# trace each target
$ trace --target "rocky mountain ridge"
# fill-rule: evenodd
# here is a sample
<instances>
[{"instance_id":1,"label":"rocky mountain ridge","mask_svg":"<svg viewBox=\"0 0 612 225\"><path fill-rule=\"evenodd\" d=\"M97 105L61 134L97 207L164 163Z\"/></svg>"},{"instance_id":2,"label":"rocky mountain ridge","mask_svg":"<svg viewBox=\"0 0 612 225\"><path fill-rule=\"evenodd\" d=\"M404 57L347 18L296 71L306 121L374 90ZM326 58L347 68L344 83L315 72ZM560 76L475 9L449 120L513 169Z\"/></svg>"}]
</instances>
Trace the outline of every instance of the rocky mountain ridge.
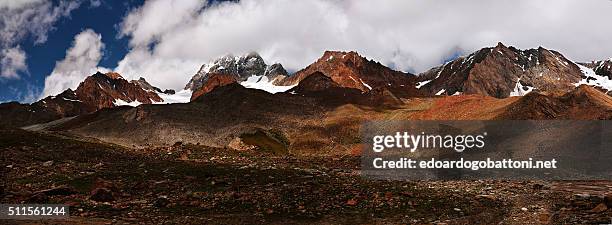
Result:
<instances>
[{"instance_id":1,"label":"rocky mountain ridge","mask_svg":"<svg viewBox=\"0 0 612 225\"><path fill-rule=\"evenodd\" d=\"M141 104L182 103L193 101L217 88L235 83L247 88L264 90L270 93L283 93L283 95L299 95L317 100L317 104L331 105L354 104L373 106L387 106L400 105L415 97L427 97L442 95L476 94L501 98L526 95L533 91L544 95L559 96L572 91L578 86L584 84L594 87L604 93L612 94L612 81L607 73L612 60L608 60L577 64L565 58L561 53L543 48L522 50L500 44L494 47L484 48L469 55L461 57L416 76L390 69L379 63L365 58L354 52L326 51L321 58L305 68L291 75L279 64L267 65L256 52L236 57L228 55L203 66L199 73L194 76L184 90L176 94L171 90L164 91L150 84L143 77L138 80L128 81L117 73L97 73L86 78L74 91L69 89L57 96L51 96L31 104L6 103L0 105L0 118L12 126L21 126L91 113L104 108L112 108L123 105L136 106Z\"/></svg>"},{"instance_id":2,"label":"rocky mountain ridge","mask_svg":"<svg viewBox=\"0 0 612 225\"><path fill-rule=\"evenodd\" d=\"M290 85L296 85L308 76L316 72L320 72L331 79L342 87L358 89L364 92L368 92L378 88L386 88L403 97L416 96L422 96L421 92L415 88L417 77L411 74L393 70L379 63L361 56L357 52L326 51L323 56L313 63L301 70L284 79L280 79L274 82L277 85L289 86Z\"/></svg>"},{"instance_id":3,"label":"rocky mountain ridge","mask_svg":"<svg viewBox=\"0 0 612 225\"><path fill-rule=\"evenodd\" d=\"M75 92L78 99L83 102L97 109L110 108L117 106L129 104L151 104L155 102L164 102L155 91L147 91L135 82L129 82L117 73L110 73L105 73L107 74L97 73L88 77L79 85Z\"/></svg>"},{"instance_id":4,"label":"rocky mountain ridge","mask_svg":"<svg viewBox=\"0 0 612 225\"><path fill-rule=\"evenodd\" d=\"M173 94L177 93L175 91L171 89L167 89L163 91L159 88L154 86L147 82L145 78L141 77L137 80L133 80L129 82L132 83L136 84L146 91L153 92L168 94Z\"/></svg>"},{"instance_id":5,"label":"rocky mountain ridge","mask_svg":"<svg viewBox=\"0 0 612 225\"><path fill-rule=\"evenodd\" d=\"M498 43L495 47L481 49L467 56L463 56L420 74L418 88L432 95L481 94L501 98L513 96L521 96L533 91L550 94L567 92L573 89L583 78L584 74L578 65L564 57L561 53L540 47L536 49L521 50Z\"/></svg>"},{"instance_id":6,"label":"rocky mountain ridge","mask_svg":"<svg viewBox=\"0 0 612 225\"><path fill-rule=\"evenodd\" d=\"M165 101L158 94L160 89L151 85L143 79L135 81L128 81L117 73L111 72L104 74L99 72L86 78L74 91L69 89L55 96L49 96L31 104L8 103L0 104L0 119L5 123L14 126L20 126L46 122L66 117L71 117L94 112L101 109L126 105L135 106L141 104L161 103ZM171 93L172 91L166 89L166 93Z\"/></svg>"}]
</instances>

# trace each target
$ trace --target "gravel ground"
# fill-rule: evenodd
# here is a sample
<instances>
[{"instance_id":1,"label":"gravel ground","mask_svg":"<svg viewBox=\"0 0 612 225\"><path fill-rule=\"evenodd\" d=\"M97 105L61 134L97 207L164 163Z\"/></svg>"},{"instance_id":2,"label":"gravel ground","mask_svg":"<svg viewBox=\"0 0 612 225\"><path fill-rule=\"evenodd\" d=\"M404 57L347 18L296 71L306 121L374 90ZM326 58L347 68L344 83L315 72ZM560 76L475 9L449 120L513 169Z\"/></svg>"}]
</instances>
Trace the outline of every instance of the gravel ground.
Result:
<instances>
[{"instance_id":1,"label":"gravel ground","mask_svg":"<svg viewBox=\"0 0 612 225\"><path fill-rule=\"evenodd\" d=\"M361 178L359 171L359 157L311 157L277 156L250 151L241 151L178 143L172 146L134 149L71 137L18 130L0 130L0 164L3 178L0 189L0 202L5 203L57 203L70 205L70 218L65 220L27 221L0 221L9 224L148 224L154 223L181 224L592 224L611 224L612 182L603 181L591 182L508 181L487 180L469 181L378 181Z\"/></svg>"}]
</instances>

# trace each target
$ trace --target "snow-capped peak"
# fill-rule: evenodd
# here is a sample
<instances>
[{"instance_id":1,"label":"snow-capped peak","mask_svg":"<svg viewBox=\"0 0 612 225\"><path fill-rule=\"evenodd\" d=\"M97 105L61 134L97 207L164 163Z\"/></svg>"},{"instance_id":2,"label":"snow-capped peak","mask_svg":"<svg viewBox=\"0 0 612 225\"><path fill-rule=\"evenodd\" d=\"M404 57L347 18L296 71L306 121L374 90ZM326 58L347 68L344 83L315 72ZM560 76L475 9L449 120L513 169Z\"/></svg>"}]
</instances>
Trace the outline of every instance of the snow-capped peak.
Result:
<instances>
[{"instance_id":1,"label":"snow-capped peak","mask_svg":"<svg viewBox=\"0 0 612 225\"><path fill-rule=\"evenodd\" d=\"M260 89L273 92L277 92L278 89L274 87L271 82L278 76L287 76L286 70L278 63L270 65L266 64L261 56L253 51L247 54L236 56L230 54L219 58L210 62L210 63L203 65L200 69L192 78L185 88L186 90L197 91L206 84L211 74L223 74L235 76L236 80L240 83L244 83L247 87L259 87L256 89ZM266 82L263 82L263 77L267 77ZM258 80L253 80L255 76Z\"/></svg>"}]
</instances>

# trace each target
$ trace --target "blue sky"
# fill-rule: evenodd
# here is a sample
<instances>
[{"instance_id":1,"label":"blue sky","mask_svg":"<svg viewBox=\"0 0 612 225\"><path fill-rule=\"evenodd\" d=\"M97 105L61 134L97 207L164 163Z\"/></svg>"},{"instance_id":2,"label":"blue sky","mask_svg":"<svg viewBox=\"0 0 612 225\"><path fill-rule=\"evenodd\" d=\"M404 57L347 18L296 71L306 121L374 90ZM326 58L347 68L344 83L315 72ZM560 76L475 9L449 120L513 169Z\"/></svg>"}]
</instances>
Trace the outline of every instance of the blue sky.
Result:
<instances>
[{"instance_id":1,"label":"blue sky","mask_svg":"<svg viewBox=\"0 0 612 225\"><path fill-rule=\"evenodd\" d=\"M30 102L69 88L76 88L79 82L96 70L114 70L127 79L146 78L150 83L163 89L180 90L203 64L227 54L237 55L257 51L268 64L281 63L289 71L296 71L315 61L327 50L356 51L360 54L397 70L419 73L458 56L468 54L484 47L494 46L499 42L522 49L543 47L561 52L571 60L582 62L612 58L612 22L612 1L556 0L474 0L466 1L444 0L412 0L408 1L386 0L369 1L357 0L311 0L305 1L283 0L250 0L232 1L180 0L0 0L0 97L0 102L13 101ZM33 11L40 15L29 20L23 20L24 13Z\"/></svg>"},{"instance_id":2,"label":"blue sky","mask_svg":"<svg viewBox=\"0 0 612 225\"><path fill-rule=\"evenodd\" d=\"M32 101L32 95L37 96L43 89L45 77L51 73L54 67L56 62L64 58L67 50L71 45L76 35L85 29L89 28L100 34L105 45L100 66L108 68L115 68L119 60L125 56L129 49L127 37L118 38L118 33L119 29L117 26L130 9L140 6L144 0L128 0L126 1L102 1L100 5L96 7L92 6L89 2L85 2L76 9L71 12L69 17L60 18L54 25L53 29L49 31L47 41L41 44L34 44L34 38L30 36L21 41L20 45L27 55L26 61L27 65L27 71L19 71L19 79L8 79L0 78L0 85L5 88L0 88L0 102L15 101ZM59 3L55 1L53 3L55 7Z\"/></svg>"}]
</instances>

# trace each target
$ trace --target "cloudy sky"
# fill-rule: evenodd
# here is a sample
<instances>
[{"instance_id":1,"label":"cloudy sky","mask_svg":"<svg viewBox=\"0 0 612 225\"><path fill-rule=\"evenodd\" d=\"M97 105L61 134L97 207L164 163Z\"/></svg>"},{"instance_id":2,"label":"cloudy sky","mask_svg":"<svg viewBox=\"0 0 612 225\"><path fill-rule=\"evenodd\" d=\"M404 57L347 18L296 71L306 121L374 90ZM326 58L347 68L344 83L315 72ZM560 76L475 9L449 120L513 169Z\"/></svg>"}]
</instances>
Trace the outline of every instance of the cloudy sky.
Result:
<instances>
[{"instance_id":1,"label":"cloudy sky","mask_svg":"<svg viewBox=\"0 0 612 225\"><path fill-rule=\"evenodd\" d=\"M541 46L559 51L575 61L587 61L612 58L612 1L608 0L409 0L313 0L304 1L284 0L244 0L237 2L190 0L141 0L121 1L87 0L68 1L60 0L0 0L0 86L0 102L15 100L29 102L77 86L80 81L97 70L118 72L128 79L143 77L161 88L181 89L202 64L225 54L240 54L257 50L268 63L279 62L291 71L299 70L320 57L325 50L354 50L365 56L401 71L418 73L459 55L467 54L483 47L492 46L499 42L525 49Z\"/></svg>"}]
</instances>

